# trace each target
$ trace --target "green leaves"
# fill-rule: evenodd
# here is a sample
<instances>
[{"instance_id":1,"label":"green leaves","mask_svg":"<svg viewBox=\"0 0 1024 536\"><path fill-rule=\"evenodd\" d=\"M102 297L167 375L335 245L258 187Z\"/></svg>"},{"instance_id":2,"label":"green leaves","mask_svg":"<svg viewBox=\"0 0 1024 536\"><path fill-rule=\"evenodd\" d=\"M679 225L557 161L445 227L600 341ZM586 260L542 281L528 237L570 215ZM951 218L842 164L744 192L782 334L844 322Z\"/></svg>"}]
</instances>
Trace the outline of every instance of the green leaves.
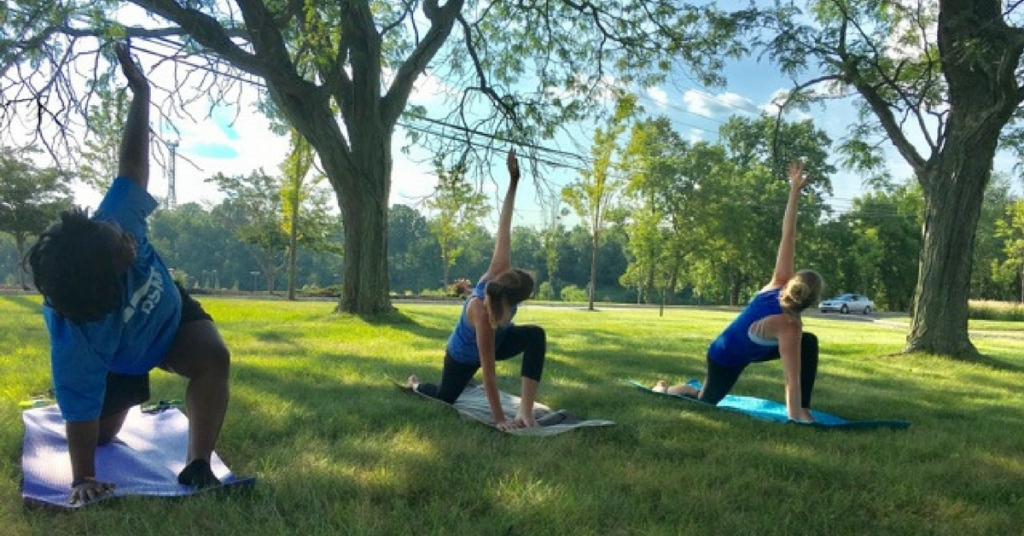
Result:
<instances>
[{"instance_id":1,"label":"green leaves","mask_svg":"<svg viewBox=\"0 0 1024 536\"><path fill-rule=\"evenodd\" d=\"M463 241L468 235L490 211L485 195L475 190L465 179L466 169L462 164L445 170L438 161L438 183L432 196L425 201L427 208L436 211L436 215L429 223L430 231L437 239L441 249L442 264L444 271L444 285L448 284L448 270L464 252Z\"/></svg>"}]
</instances>

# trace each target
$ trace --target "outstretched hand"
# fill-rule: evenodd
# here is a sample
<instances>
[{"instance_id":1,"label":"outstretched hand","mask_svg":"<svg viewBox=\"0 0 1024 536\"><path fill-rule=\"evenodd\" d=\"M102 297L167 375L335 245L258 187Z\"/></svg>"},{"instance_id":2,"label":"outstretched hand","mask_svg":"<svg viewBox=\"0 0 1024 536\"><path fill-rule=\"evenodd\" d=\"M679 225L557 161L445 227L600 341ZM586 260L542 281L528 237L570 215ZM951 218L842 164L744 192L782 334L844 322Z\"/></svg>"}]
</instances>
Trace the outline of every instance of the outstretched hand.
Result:
<instances>
[{"instance_id":1,"label":"outstretched hand","mask_svg":"<svg viewBox=\"0 0 1024 536\"><path fill-rule=\"evenodd\" d=\"M517 159L515 153L514 149L510 149L507 156L507 166L510 176L512 182L517 183L520 177L520 171Z\"/></svg>"},{"instance_id":2,"label":"outstretched hand","mask_svg":"<svg viewBox=\"0 0 1024 536\"><path fill-rule=\"evenodd\" d=\"M799 161L793 161L789 163L788 172L788 176L791 183L791 188L795 190L800 190L805 185L806 185L809 179L809 174L805 174L803 170L804 166L803 162Z\"/></svg>"},{"instance_id":3,"label":"outstretched hand","mask_svg":"<svg viewBox=\"0 0 1024 536\"><path fill-rule=\"evenodd\" d=\"M132 58L129 51L128 47L121 43L114 44L114 50L121 66L123 72L129 83L129 85L135 93L144 92L148 92L149 88L149 83L142 71Z\"/></svg>"}]
</instances>

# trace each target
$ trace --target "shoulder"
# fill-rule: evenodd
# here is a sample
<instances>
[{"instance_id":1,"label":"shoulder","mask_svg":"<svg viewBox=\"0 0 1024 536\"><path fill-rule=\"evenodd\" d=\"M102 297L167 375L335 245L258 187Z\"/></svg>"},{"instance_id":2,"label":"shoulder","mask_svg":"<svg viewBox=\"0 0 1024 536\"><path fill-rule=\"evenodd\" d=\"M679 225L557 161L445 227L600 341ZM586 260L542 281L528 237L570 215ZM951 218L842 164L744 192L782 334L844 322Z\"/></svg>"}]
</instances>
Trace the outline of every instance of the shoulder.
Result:
<instances>
[{"instance_id":1,"label":"shoulder","mask_svg":"<svg viewBox=\"0 0 1024 536\"><path fill-rule=\"evenodd\" d=\"M802 331L802 321L800 317L786 312L777 315L773 315L772 319L780 336L790 335L799 336Z\"/></svg>"},{"instance_id":2,"label":"shoulder","mask_svg":"<svg viewBox=\"0 0 1024 536\"><path fill-rule=\"evenodd\" d=\"M466 316L470 323L478 333L486 333L494 330L491 326L487 308L482 298L471 298L467 306Z\"/></svg>"}]
</instances>

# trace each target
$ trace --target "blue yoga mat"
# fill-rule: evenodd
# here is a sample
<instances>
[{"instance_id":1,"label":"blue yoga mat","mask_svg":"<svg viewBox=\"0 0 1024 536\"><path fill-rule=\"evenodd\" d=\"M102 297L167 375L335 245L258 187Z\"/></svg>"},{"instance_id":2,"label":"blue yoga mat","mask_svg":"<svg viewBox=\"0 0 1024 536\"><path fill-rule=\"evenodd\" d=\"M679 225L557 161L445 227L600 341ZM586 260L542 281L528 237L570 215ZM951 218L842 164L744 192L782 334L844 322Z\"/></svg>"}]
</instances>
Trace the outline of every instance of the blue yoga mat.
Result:
<instances>
[{"instance_id":1,"label":"blue yoga mat","mask_svg":"<svg viewBox=\"0 0 1024 536\"><path fill-rule=\"evenodd\" d=\"M96 453L96 479L111 482L116 486L113 497L132 495L174 497L194 494L198 490L177 483L177 475L185 466L188 441L188 418L174 407L155 413L143 413L137 406L131 409L119 434L110 444L98 447ZM80 506L68 504L72 475L66 440L64 422L56 405L23 411L25 430L22 457L23 483L23 498L26 505L39 505L72 509ZM236 478L215 452L210 463L213 471L224 485L206 489L202 492L229 486L251 485L256 478Z\"/></svg>"},{"instance_id":2,"label":"blue yoga mat","mask_svg":"<svg viewBox=\"0 0 1024 536\"><path fill-rule=\"evenodd\" d=\"M629 380L630 384L642 390L652 393L724 410L742 413L757 419L776 422L794 422L789 419L785 404L769 400L746 396L732 395L726 395L716 406L690 397L656 392L645 386L633 380ZM837 416L815 410L811 410L815 423L796 423L806 426L829 428L858 429L871 428L885 428L902 429L910 426L910 422L897 420L877 420L855 421L847 420ZM699 390L702 386L698 380L691 380L686 384Z\"/></svg>"}]
</instances>

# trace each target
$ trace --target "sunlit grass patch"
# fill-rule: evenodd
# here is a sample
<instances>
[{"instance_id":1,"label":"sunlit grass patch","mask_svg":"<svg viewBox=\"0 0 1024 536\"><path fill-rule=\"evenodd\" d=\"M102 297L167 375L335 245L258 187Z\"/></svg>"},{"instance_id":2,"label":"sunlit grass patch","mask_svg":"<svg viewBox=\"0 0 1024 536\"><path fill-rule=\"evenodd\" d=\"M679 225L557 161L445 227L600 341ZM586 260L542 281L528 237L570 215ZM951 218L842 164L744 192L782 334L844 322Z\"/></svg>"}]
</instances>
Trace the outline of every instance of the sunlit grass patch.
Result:
<instances>
[{"instance_id":1,"label":"sunlit grass patch","mask_svg":"<svg viewBox=\"0 0 1024 536\"><path fill-rule=\"evenodd\" d=\"M431 382L439 378L446 339L460 311L458 304L399 304L399 312L380 322L333 312L334 303L203 299L232 351L232 400L218 451L237 473L261 479L251 493L221 497L201 496L182 501L134 499L57 517L20 508L18 463L22 434L18 401L49 387L48 340L35 298L0 296L0 441L5 453L0 478L0 518L6 535L81 532L100 534L352 534L443 533L468 534L728 534L1014 534L1024 509L1019 435L1024 426L1020 389L1024 382L1024 346L1002 322L971 321L995 335L974 340L989 362L961 362L933 356L899 354L907 334L889 318L880 323L836 317L808 317L804 325L821 339L821 367L813 406L854 419L894 418L914 421L907 431L833 432L770 423L640 392L623 381L703 378L706 346L736 312L673 307L659 317L657 309L605 308L599 311L524 306L515 320L545 326L550 349L540 399L586 416L616 420L616 428L584 430L546 439L505 436L397 389L389 383L414 373ZM781 400L784 392L780 363L750 366L735 388L736 392ZM153 372L153 398L183 398L184 381L169 374ZM498 365L502 389L518 392L518 358Z\"/></svg>"}]
</instances>

